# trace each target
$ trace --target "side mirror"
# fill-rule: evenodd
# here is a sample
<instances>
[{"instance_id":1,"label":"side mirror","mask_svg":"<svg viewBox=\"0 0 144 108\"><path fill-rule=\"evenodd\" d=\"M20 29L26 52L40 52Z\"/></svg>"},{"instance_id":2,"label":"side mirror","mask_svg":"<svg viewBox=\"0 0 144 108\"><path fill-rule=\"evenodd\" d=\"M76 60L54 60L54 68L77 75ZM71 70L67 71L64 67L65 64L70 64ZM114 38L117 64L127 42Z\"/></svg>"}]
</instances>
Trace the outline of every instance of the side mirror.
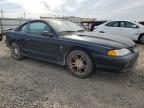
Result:
<instances>
[{"instance_id":1,"label":"side mirror","mask_svg":"<svg viewBox=\"0 0 144 108\"><path fill-rule=\"evenodd\" d=\"M43 31L42 34L44 36L53 37L54 34L48 31Z\"/></svg>"}]
</instances>

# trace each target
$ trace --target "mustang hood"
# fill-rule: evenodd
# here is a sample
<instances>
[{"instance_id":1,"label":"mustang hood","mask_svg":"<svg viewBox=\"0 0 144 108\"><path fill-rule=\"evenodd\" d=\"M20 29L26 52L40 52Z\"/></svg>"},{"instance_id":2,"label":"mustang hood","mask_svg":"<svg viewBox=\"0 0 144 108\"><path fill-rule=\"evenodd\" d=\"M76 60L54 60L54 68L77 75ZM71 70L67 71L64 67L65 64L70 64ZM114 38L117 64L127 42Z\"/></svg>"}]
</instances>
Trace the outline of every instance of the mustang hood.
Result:
<instances>
[{"instance_id":1,"label":"mustang hood","mask_svg":"<svg viewBox=\"0 0 144 108\"><path fill-rule=\"evenodd\" d=\"M133 41L127 38L122 37L108 34L95 32L77 32L79 33L75 33L70 35L65 35L64 38L69 39L81 41L87 42L100 44L108 46L115 48L126 48L134 46L135 44Z\"/></svg>"}]
</instances>

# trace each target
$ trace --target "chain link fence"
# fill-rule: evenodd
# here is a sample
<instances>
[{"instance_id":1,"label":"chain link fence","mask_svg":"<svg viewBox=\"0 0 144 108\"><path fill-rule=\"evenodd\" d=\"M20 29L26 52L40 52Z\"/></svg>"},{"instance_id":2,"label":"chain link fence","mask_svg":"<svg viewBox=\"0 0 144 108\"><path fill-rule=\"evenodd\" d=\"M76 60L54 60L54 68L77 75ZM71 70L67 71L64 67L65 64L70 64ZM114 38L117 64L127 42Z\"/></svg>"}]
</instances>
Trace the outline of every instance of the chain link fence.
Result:
<instances>
[{"instance_id":1,"label":"chain link fence","mask_svg":"<svg viewBox=\"0 0 144 108\"><path fill-rule=\"evenodd\" d=\"M2 35L8 30L13 29L22 24L30 20L31 19L27 19L15 18L0 18L0 35Z\"/></svg>"}]
</instances>

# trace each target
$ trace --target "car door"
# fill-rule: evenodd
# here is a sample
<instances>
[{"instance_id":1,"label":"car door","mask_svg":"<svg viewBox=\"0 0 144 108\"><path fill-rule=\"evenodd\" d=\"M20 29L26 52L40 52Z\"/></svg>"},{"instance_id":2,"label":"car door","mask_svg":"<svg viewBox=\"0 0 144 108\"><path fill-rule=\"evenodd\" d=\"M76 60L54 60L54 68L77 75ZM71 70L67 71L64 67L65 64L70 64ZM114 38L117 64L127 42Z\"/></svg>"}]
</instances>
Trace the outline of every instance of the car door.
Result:
<instances>
[{"instance_id":1,"label":"car door","mask_svg":"<svg viewBox=\"0 0 144 108\"><path fill-rule=\"evenodd\" d=\"M53 36L43 35L44 32L52 33L54 34L52 30L48 24L42 21L36 21L34 22L30 22L28 28L27 32L25 36L25 41L23 45L24 48L26 53L30 55L31 56L39 58L42 58L50 60L60 60L60 51L59 42L58 38L54 35Z\"/></svg>"},{"instance_id":2,"label":"car door","mask_svg":"<svg viewBox=\"0 0 144 108\"><path fill-rule=\"evenodd\" d=\"M103 26L98 26L97 31L101 33L106 33L115 35L119 35L120 31L119 25L119 21L111 21L113 22L108 22L108 23L101 25Z\"/></svg>"},{"instance_id":3,"label":"car door","mask_svg":"<svg viewBox=\"0 0 144 108\"><path fill-rule=\"evenodd\" d=\"M105 27L105 33L107 33L115 35L119 35L120 31L119 25L119 21L112 21L114 22L110 22L105 25L106 29Z\"/></svg>"},{"instance_id":4,"label":"car door","mask_svg":"<svg viewBox=\"0 0 144 108\"><path fill-rule=\"evenodd\" d=\"M136 25L130 22L126 21L121 21L120 24L121 33L119 33L123 36L134 40L137 36L138 38L139 32L139 27Z\"/></svg>"}]
</instances>

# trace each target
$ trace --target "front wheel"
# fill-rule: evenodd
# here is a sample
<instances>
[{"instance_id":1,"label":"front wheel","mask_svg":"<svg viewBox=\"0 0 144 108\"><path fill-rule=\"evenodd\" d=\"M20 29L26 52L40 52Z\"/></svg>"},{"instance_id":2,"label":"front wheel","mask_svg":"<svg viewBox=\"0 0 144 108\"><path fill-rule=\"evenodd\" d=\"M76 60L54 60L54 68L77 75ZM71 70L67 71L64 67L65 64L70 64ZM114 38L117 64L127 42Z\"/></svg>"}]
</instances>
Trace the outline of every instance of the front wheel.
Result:
<instances>
[{"instance_id":1,"label":"front wheel","mask_svg":"<svg viewBox=\"0 0 144 108\"><path fill-rule=\"evenodd\" d=\"M68 55L67 60L67 66L70 73L75 76L79 78L83 78L86 77L92 73L94 68L93 67L93 63L90 57L85 51L79 50L75 50L73 51Z\"/></svg>"},{"instance_id":2,"label":"front wheel","mask_svg":"<svg viewBox=\"0 0 144 108\"><path fill-rule=\"evenodd\" d=\"M142 35L139 37L139 41L143 44L144 44L144 35Z\"/></svg>"},{"instance_id":3,"label":"front wheel","mask_svg":"<svg viewBox=\"0 0 144 108\"><path fill-rule=\"evenodd\" d=\"M17 60L19 60L23 58L21 54L21 51L19 45L15 43L12 43L10 47L12 57Z\"/></svg>"}]
</instances>

